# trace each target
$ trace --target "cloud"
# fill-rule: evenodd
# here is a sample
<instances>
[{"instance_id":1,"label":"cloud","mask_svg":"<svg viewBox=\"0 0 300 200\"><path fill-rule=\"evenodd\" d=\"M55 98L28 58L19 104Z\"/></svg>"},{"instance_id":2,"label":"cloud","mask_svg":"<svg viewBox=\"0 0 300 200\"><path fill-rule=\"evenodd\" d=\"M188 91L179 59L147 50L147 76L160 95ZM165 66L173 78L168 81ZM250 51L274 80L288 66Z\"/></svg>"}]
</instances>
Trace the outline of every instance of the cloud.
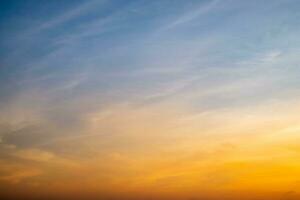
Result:
<instances>
[{"instance_id":1,"label":"cloud","mask_svg":"<svg viewBox=\"0 0 300 200\"><path fill-rule=\"evenodd\" d=\"M54 17L54 18L42 23L42 24L31 30L32 33L36 33L47 30L48 29L55 28L55 27L63 24L75 19L85 14L88 14L89 11L96 8L97 7L105 2L104 0L96 1L98 0L90 0L80 4L69 10L68 10L62 14Z\"/></svg>"},{"instance_id":2,"label":"cloud","mask_svg":"<svg viewBox=\"0 0 300 200\"><path fill-rule=\"evenodd\" d=\"M16 184L27 179L41 175L43 173L40 170L36 169L26 169L28 170L17 171L10 175L0 176L0 180L5 181L7 181L13 184Z\"/></svg>"},{"instance_id":3,"label":"cloud","mask_svg":"<svg viewBox=\"0 0 300 200\"><path fill-rule=\"evenodd\" d=\"M219 2L219 0L210 0L207 4L206 2L203 6L202 4L195 9L193 10L188 11L188 12L182 15L174 21L168 24L164 27L163 26L163 30L167 30L172 29L176 27L192 21L193 20L194 20L202 15L203 15L211 11Z\"/></svg>"},{"instance_id":4,"label":"cloud","mask_svg":"<svg viewBox=\"0 0 300 200\"><path fill-rule=\"evenodd\" d=\"M20 150L14 153L13 155L17 157L22 159L34 161L41 162L47 162L54 158L54 154L49 152L38 150L40 149L28 149L24 150Z\"/></svg>"}]
</instances>

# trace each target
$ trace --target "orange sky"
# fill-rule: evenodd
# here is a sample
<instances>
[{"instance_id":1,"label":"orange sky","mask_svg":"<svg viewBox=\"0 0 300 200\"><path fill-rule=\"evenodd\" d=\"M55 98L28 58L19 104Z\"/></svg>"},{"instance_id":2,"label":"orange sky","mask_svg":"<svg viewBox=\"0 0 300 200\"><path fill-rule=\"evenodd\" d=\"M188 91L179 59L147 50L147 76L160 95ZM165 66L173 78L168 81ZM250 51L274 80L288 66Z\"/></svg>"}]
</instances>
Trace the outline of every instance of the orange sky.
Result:
<instances>
[{"instance_id":1,"label":"orange sky","mask_svg":"<svg viewBox=\"0 0 300 200\"><path fill-rule=\"evenodd\" d=\"M19 149L12 145L3 145L1 149L11 156L1 162L0 170L6 174L0 178L2 187L10 189L1 192L10 192L16 188L22 193L37 194L70 195L112 196L117 198L143 198L152 196L156 199L164 198L181 199L208 197L215 199L229 197L227 199L252 198L264 199L266 195L275 199L288 198L296 199L299 191L300 164L298 142L299 138L297 134L300 130L298 114L300 110L297 102L291 101L287 104L272 102L266 105L234 110L227 110L190 115L186 117L185 110L168 105L157 105L145 108L132 108L126 105L122 105L110 108L106 111L93 113L86 117L85 133L77 137L67 137L44 144L43 147L59 149L59 153L42 150L42 146L33 148ZM115 133L110 135L99 134L111 129Z\"/></svg>"}]
</instances>

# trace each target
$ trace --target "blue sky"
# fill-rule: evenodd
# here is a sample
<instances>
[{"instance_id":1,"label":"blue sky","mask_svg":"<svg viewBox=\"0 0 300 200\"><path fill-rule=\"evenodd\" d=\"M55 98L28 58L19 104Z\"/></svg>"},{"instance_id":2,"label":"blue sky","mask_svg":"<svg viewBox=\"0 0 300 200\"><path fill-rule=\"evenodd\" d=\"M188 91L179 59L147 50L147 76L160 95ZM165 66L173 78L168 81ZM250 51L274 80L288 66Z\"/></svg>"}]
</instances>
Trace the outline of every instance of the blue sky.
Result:
<instances>
[{"instance_id":1,"label":"blue sky","mask_svg":"<svg viewBox=\"0 0 300 200\"><path fill-rule=\"evenodd\" d=\"M168 82L174 79L188 78L188 72L194 75L203 74L202 70L217 69L227 69L232 70L243 68L237 63L248 62L259 57L280 55L290 51L296 53L299 45L298 32L298 4L294 1L253 1L249 2L233 1L122 1L25 1L8 1L2 4L3 13L1 19L2 51L1 55L4 80L9 78L13 83L31 80L21 87L48 86L59 87L80 81L83 76L92 76L87 82L82 80L82 84L91 89L101 90L101 86L106 84L110 87L115 88L122 87L124 82L129 85L141 81L147 87L147 82L158 82L154 79L162 79L162 82ZM114 81L105 81L106 83L95 83L93 88L93 82L104 81L109 73L115 75ZM142 70L147 78L130 77ZM159 73L155 76L150 75L156 70L165 72ZM244 68L256 68L256 66L245 66ZM116 77L121 73L123 77Z\"/></svg>"},{"instance_id":2,"label":"blue sky","mask_svg":"<svg viewBox=\"0 0 300 200\"><path fill-rule=\"evenodd\" d=\"M109 162L117 155L121 157L126 166L130 166L128 157L136 159L148 154L154 161L162 151L171 150L178 144L178 151L189 157L202 142L214 151L224 142L239 146L252 135L260 135L256 141L267 141L269 129L263 125L281 122L286 125L279 130L297 130L298 119L295 113L298 107L300 83L300 25L300 2L296 0L154 0L81 0L71 1L5 0L0 2L0 130L0 158L6 166L12 165L19 169L27 164L11 161L19 157L40 162L49 154L59 161L59 166L64 166L66 158L70 162L81 163L84 156L105 160L108 155L114 155ZM31 174L18 177L13 170L4 174L2 179L16 181L31 180ZM38 169L38 176L46 176L49 171L43 167ZM280 142L282 136L276 135ZM256 148L254 144L250 144L251 148ZM111 180L116 180L112 174Z\"/></svg>"}]
</instances>

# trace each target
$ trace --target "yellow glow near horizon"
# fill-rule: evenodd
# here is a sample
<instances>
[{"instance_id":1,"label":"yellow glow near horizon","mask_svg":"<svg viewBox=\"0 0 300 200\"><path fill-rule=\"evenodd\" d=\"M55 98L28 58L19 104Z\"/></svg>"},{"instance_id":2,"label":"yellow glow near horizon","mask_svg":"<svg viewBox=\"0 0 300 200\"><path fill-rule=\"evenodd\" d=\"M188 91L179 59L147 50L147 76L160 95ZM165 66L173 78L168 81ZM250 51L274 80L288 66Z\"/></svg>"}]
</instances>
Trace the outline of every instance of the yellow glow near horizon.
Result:
<instances>
[{"instance_id":1,"label":"yellow glow near horizon","mask_svg":"<svg viewBox=\"0 0 300 200\"><path fill-rule=\"evenodd\" d=\"M228 195L233 191L255 191L261 194L272 192L286 192L291 191L298 192L299 186L297 179L300 175L300 166L298 142L298 133L300 129L298 124L300 108L297 103L289 102L288 108L282 104L277 104L240 110L227 110L185 117L184 111L169 109L159 106L131 110L128 106L118 107L107 112L91 115L87 123L88 131L79 137L61 139L53 142L68 155L68 151L72 151L73 156L64 156L37 149L19 150L13 147L6 147L6 151L11 151L16 158L28 160L28 163L19 164L8 160L2 163L0 169L10 171L11 175L1 179L2 183L7 182L15 186L34 188L39 190L65 194L76 192L101 193L112 195L117 188L118 193L146 195L150 193L157 195L201 196L212 195L217 191ZM114 132L105 136L105 131Z\"/></svg>"}]
</instances>

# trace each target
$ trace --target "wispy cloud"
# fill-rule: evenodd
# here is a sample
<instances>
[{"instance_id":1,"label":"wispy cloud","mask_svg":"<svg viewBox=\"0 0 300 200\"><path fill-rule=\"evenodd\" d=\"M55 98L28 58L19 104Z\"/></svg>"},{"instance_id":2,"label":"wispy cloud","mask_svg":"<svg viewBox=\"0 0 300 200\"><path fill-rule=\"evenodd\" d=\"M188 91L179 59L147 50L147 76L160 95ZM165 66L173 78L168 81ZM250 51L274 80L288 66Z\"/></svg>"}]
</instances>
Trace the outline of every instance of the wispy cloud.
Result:
<instances>
[{"instance_id":1,"label":"wispy cloud","mask_svg":"<svg viewBox=\"0 0 300 200\"><path fill-rule=\"evenodd\" d=\"M166 30L171 29L184 24L192 21L196 19L202 15L206 14L213 10L217 5L219 2L219 0L211 0L207 3L202 4L199 6L195 6L197 7L192 9L194 10L191 10L180 16L180 17L166 25L163 29L164 30Z\"/></svg>"},{"instance_id":2,"label":"wispy cloud","mask_svg":"<svg viewBox=\"0 0 300 200\"><path fill-rule=\"evenodd\" d=\"M62 14L58 15L47 21L41 22L43 23L36 27L31 30L31 33L37 33L41 31L45 31L49 29L54 28L57 26L62 25L83 15L88 14L89 11L93 9L96 9L97 7L105 2L105 0L89 0L85 2L75 6L75 7L68 10Z\"/></svg>"}]
</instances>

